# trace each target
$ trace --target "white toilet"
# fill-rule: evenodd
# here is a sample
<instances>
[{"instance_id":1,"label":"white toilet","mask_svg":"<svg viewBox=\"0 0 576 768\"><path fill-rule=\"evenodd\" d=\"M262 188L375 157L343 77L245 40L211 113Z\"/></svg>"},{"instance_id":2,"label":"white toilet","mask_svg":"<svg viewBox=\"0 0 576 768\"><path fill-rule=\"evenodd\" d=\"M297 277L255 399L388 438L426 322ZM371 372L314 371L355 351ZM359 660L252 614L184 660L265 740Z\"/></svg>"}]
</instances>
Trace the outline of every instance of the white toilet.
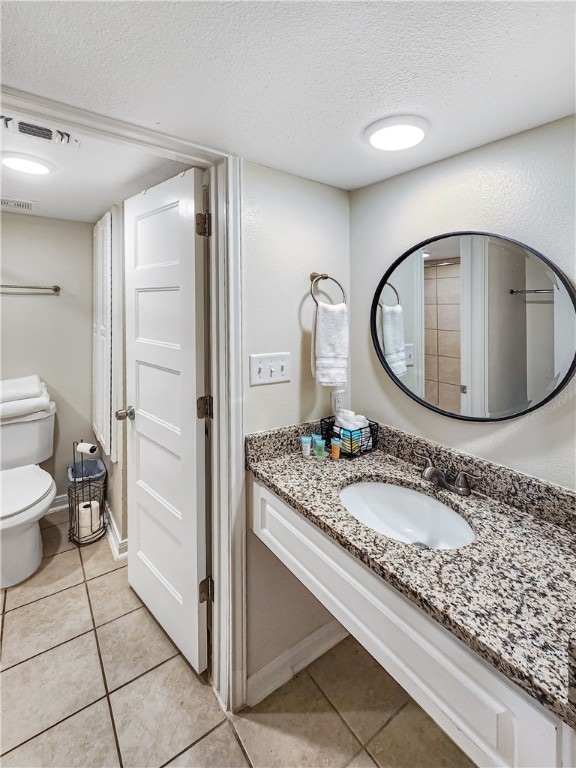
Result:
<instances>
[{"instance_id":1,"label":"white toilet","mask_svg":"<svg viewBox=\"0 0 576 768\"><path fill-rule=\"evenodd\" d=\"M56 494L56 486L51 475L36 465L52 456L56 405L51 401L48 409L0 422L1 455L0 460L0 586L6 588L15 585L32 575L39 568L43 555L43 549L39 521L47 512Z\"/></svg>"}]
</instances>

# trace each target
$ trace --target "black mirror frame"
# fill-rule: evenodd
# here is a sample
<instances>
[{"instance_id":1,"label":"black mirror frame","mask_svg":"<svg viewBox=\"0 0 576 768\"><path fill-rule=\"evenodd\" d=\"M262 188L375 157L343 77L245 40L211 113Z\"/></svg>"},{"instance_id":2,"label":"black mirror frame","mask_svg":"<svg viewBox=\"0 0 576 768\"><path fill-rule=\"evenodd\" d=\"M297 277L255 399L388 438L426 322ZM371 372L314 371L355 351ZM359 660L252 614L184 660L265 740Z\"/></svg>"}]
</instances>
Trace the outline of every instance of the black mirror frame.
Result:
<instances>
[{"instance_id":1,"label":"black mirror frame","mask_svg":"<svg viewBox=\"0 0 576 768\"><path fill-rule=\"evenodd\" d=\"M384 274L377 287L371 304L370 323L372 341L379 361L393 382L406 394L417 403L434 412L447 417L463 421L476 422L494 422L505 421L525 415L543 406L559 394L566 386L576 371L576 352L566 375L556 388L545 398L536 404L518 413L506 416L492 418L465 416L446 411L425 401L416 395L402 383L392 371L387 363L377 335L377 308L380 295L385 285L396 268L409 256L429 244L452 236L479 235L501 239L519 246L540 259L552 270L566 289L573 304L576 317L576 290L565 274L548 259L536 250L517 240L493 233L481 231L466 230L446 233L427 238L403 253L399 258L394 261Z\"/></svg>"}]
</instances>

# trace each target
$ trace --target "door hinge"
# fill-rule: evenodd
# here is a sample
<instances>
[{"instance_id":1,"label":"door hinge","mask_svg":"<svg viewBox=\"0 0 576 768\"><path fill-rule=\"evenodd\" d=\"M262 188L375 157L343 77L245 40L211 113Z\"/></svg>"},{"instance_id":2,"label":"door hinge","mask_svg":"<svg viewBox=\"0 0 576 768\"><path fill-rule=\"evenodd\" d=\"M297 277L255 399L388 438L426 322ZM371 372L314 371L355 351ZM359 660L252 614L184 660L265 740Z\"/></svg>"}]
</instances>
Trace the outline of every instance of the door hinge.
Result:
<instances>
[{"instance_id":1,"label":"door hinge","mask_svg":"<svg viewBox=\"0 0 576 768\"><path fill-rule=\"evenodd\" d=\"M206 211L205 212L196 214L196 234L203 237L207 237L211 236L212 232L211 223L211 216L210 212Z\"/></svg>"},{"instance_id":2,"label":"door hinge","mask_svg":"<svg viewBox=\"0 0 576 768\"><path fill-rule=\"evenodd\" d=\"M461 394L467 394L467 385L460 385L460 390Z\"/></svg>"},{"instance_id":3,"label":"door hinge","mask_svg":"<svg viewBox=\"0 0 576 768\"><path fill-rule=\"evenodd\" d=\"M213 577L209 576L200 582L199 589L199 602L202 603L209 601L209 602L213 602L214 596L214 583L212 578Z\"/></svg>"},{"instance_id":4,"label":"door hinge","mask_svg":"<svg viewBox=\"0 0 576 768\"><path fill-rule=\"evenodd\" d=\"M206 395L197 399L197 417L200 419L213 418L213 399L211 395Z\"/></svg>"}]
</instances>

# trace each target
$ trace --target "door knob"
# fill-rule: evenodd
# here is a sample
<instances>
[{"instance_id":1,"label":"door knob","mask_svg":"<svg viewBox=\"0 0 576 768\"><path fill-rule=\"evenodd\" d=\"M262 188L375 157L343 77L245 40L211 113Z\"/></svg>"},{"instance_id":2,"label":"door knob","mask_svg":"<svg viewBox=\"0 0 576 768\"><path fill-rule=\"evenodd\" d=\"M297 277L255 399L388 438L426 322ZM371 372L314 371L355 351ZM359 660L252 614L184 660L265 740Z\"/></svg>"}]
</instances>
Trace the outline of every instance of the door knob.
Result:
<instances>
[{"instance_id":1,"label":"door knob","mask_svg":"<svg viewBox=\"0 0 576 768\"><path fill-rule=\"evenodd\" d=\"M121 409L116 411L115 416L116 419L121 421L127 419L134 420L135 416L135 410L133 406L130 406L125 409Z\"/></svg>"}]
</instances>

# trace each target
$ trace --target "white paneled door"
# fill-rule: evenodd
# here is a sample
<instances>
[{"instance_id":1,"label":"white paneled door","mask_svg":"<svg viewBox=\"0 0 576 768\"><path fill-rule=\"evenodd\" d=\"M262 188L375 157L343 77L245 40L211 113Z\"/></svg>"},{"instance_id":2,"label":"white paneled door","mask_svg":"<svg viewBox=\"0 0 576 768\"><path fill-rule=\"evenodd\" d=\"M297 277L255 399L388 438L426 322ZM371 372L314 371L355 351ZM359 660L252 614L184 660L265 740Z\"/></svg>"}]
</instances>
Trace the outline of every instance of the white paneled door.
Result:
<instances>
[{"instance_id":1,"label":"white paneled door","mask_svg":"<svg viewBox=\"0 0 576 768\"><path fill-rule=\"evenodd\" d=\"M204 394L204 238L196 235L195 214L202 211L202 170L193 169L125 201L126 335L126 406L134 409L127 420L128 442L128 581L198 673L207 668L207 605L199 600L200 583L206 576L205 481L205 426L196 413L196 399Z\"/></svg>"}]
</instances>

